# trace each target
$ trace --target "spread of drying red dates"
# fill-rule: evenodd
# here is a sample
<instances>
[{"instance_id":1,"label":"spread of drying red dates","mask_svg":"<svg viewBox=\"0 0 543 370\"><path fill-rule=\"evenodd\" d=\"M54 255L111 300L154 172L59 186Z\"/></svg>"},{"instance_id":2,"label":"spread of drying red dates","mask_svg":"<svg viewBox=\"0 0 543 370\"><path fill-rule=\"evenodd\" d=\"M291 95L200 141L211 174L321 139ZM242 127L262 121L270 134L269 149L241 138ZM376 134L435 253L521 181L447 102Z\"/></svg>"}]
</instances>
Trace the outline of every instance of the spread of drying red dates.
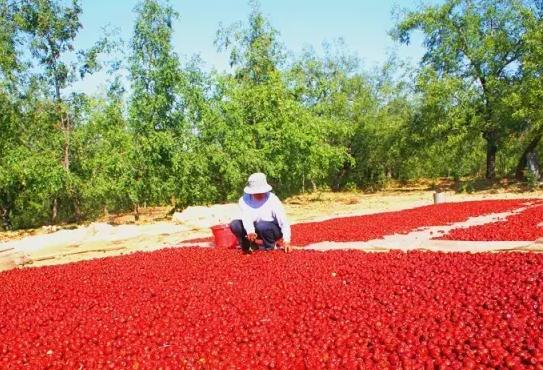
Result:
<instances>
[{"instance_id":1,"label":"spread of drying red dates","mask_svg":"<svg viewBox=\"0 0 543 370\"><path fill-rule=\"evenodd\" d=\"M247 257L237 250L210 248L181 248L100 259L64 265L0 272L0 369L94 369L98 368L129 369L293 369L348 369L367 368L452 369L543 368L543 253L502 253L482 254L411 252L366 253L358 251L331 251L259 252Z\"/></svg>"}]
</instances>

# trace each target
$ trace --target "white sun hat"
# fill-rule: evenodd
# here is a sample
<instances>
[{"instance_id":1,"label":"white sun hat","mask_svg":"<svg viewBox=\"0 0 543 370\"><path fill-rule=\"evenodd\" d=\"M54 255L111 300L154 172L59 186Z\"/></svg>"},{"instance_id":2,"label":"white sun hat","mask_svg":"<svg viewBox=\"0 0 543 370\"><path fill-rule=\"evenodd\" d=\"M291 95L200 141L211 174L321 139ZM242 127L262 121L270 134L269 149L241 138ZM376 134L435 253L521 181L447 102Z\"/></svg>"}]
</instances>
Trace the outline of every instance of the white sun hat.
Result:
<instances>
[{"instance_id":1,"label":"white sun hat","mask_svg":"<svg viewBox=\"0 0 543 370\"><path fill-rule=\"evenodd\" d=\"M267 182L266 175L263 173L253 173L248 179L247 186L244 188L244 192L248 194L255 194L266 193L272 190L272 188Z\"/></svg>"}]
</instances>

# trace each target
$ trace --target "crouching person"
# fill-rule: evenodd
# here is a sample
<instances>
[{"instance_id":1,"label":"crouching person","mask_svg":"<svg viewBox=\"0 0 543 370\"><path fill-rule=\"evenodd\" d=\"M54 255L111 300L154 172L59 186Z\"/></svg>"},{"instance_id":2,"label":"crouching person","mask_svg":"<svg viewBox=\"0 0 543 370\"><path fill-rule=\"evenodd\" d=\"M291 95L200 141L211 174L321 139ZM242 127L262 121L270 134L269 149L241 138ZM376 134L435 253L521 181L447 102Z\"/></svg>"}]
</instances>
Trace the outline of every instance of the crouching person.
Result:
<instances>
[{"instance_id":1,"label":"crouching person","mask_svg":"<svg viewBox=\"0 0 543 370\"><path fill-rule=\"evenodd\" d=\"M250 254L256 247L256 239L259 238L263 241L263 246L265 250L274 250L277 244L283 244L285 251L290 251L291 231L283 205L277 196L271 192L272 188L267 182L265 174L261 173L254 173L249 177L247 186L244 189L244 193L239 202L241 213L241 219L233 220L230 225L231 230L238 238L241 247L244 253Z\"/></svg>"}]
</instances>

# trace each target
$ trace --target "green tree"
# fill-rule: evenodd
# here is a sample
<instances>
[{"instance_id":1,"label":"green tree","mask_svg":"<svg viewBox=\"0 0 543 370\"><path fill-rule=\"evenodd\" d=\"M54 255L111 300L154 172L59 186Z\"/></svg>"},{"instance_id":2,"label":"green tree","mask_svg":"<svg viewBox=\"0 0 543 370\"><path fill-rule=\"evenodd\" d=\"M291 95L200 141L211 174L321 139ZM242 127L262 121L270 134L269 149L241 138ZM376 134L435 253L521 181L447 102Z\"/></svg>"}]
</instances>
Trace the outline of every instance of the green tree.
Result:
<instances>
[{"instance_id":1,"label":"green tree","mask_svg":"<svg viewBox=\"0 0 543 370\"><path fill-rule=\"evenodd\" d=\"M22 98L7 98L4 94L2 100L2 135L0 135L0 205L2 209L5 229L12 226L16 228L32 226L42 224L50 218L50 200L53 194L57 194L62 187L61 179L64 171L60 163L60 153L54 150L60 142L61 138L51 134L56 123L54 111L54 103L44 98L38 86L31 84Z\"/></svg>"},{"instance_id":2,"label":"green tree","mask_svg":"<svg viewBox=\"0 0 543 370\"><path fill-rule=\"evenodd\" d=\"M226 163L220 161L216 173L221 173L222 181L226 180L228 184L225 196L230 199L237 196L249 173L259 171L267 173L271 181L278 186L284 194L294 193L305 189L306 179L316 187L318 183L325 183L332 168L337 168L346 155L343 148L333 146L327 139L334 134L334 125L328 120L307 109L293 94L292 89L288 88L288 74L282 70L285 60L284 48L278 39L278 33L262 13L257 2L251 2L251 10L247 24L239 24L219 30L216 43L220 50L230 50L230 63L234 68L233 76L221 79L220 97L211 103L218 119L210 119L205 133L215 153L212 157L228 158Z\"/></svg>"},{"instance_id":3,"label":"green tree","mask_svg":"<svg viewBox=\"0 0 543 370\"><path fill-rule=\"evenodd\" d=\"M408 128L414 114L414 104L412 96L411 79L407 78L411 74L410 69L399 62L395 57L391 57L379 70L375 70L367 80L366 104L358 119L359 124L355 133L353 155L356 161L356 167L353 172L357 183L371 187L379 187L384 185L392 179L405 179L410 178L409 167L410 152L415 151L409 141Z\"/></svg>"},{"instance_id":4,"label":"green tree","mask_svg":"<svg viewBox=\"0 0 543 370\"><path fill-rule=\"evenodd\" d=\"M543 175L539 171L536 150L543 136L543 110L541 104L543 97L543 62L543 7L543 1L529 1L529 10L525 14L524 20L527 30L524 40L526 45L525 52L520 59L522 75L518 82L518 87L503 104L512 106L515 111L515 115L522 123L520 130L520 142L524 145L521 150L521 154L516 167L515 174L517 179L522 180L524 176L524 171L527 165L537 178Z\"/></svg>"},{"instance_id":5,"label":"green tree","mask_svg":"<svg viewBox=\"0 0 543 370\"><path fill-rule=\"evenodd\" d=\"M45 81L52 89L51 93L55 101L55 110L59 124L58 125L64 137L62 145L62 164L66 172L66 177L69 177L70 167L70 139L73 128L66 104L61 91L67 87L71 79L69 66L63 59L64 55L74 49L74 40L81 27L79 19L81 8L77 1L73 1L71 6L63 6L59 3L49 0L39 0L37 1L22 1L19 6L16 18L19 29L30 37L29 45L31 54L44 69L42 75ZM58 210L58 195L53 201L51 221L56 223Z\"/></svg>"},{"instance_id":6,"label":"green tree","mask_svg":"<svg viewBox=\"0 0 543 370\"><path fill-rule=\"evenodd\" d=\"M172 184L176 179L172 174L174 146L185 147L184 134L187 129L183 119L183 103L179 91L183 78L178 57L172 48L173 23L179 16L169 5L163 5L155 0L145 0L136 7L137 17L131 44L130 69L130 78L132 89L129 110L129 120L134 140L133 148L131 157L134 169L131 197L134 205L134 215L138 218L140 205L147 203L157 204L166 202L173 193Z\"/></svg>"},{"instance_id":7,"label":"green tree","mask_svg":"<svg viewBox=\"0 0 543 370\"><path fill-rule=\"evenodd\" d=\"M442 75L450 75L465 79L479 92L478 113L480 117L480 130L486 142L486 178L491 179L495 178L496 154L503 143L504 134L507 130L499 114L499 105L503 96L507 93L515 76L518 72L518 62L525 49L524 36L526 29L522 19L526 8L519 2L512 0L491 1L487 0L447 0L443 4L428 6L404 14L392 33L399 42L409 44L412 30L419 30L423 32L427 51L423 58L422 64L431 66Z\"/></svg>"},{"instance_id":8,"label":"green tree","mask_svg":"<svg viewBox=\"0 0 543 370\"><path fill-rule=\"evenodd\" d=\"M245 27L242 23L235 23L228 27L221 26L217 33L215 44L220 51L230 51L230 66L236 68L235 78L250 81L254 83L263 83L268 81L278 69L285 58L283 45L279 44L278 37L279 33L269 22L262 12L258 1L252 0L250 2L251 11L248 19L248 23Z\"/></svg>"},{"instance_id":9,"label":"green tree","mask_svg":"<svg viewBox=\"0 0 543 370\"><path fill-rule=\"evenodd\" d=\"M15 87L13 83L16 76L22 69L18 55L17 44L19 42L17 33L16 24L14 20L15 10L12 3L7 0L0 0L0 50L3 50L0 54L0 74L2 83L5 87Z\"/></svg>"},{"instance_id":10,"label":"green tree","mask_svg":"<svg viewBox=\"0 0 543 370\"><path fill-rule=\"evenodd\" d=\"M85 215L93 217L113 211L121 211L130 208L129 190L132 179L130 156L132 141L127 122L123 114L122 96L114 84L105 99L99 98L86 99L81 108L84 114L88 117L85 124L80 126L74 133L74 161L76 165L73 170L81 181L79 185L81 194L83 211Z\"/></svg>"},{"instance_id":11,"label":"green tree","mask_svg":"<svg viewBox=\"0 0 543 370\"><path fill-rule=\"evenodd\" d=\"M82 9L78 1L73 0L70 5L64 5L61 1L49 0L22 0L4 2L3 10L9 14L4 20L5 28L13 32L11 40L3 37L4 43L10 46L16 45L20 47L9 48L7 67L11 65L9 61L17 60L19 66L11 71L24 70L18 82L18 91L24 91L30 83L41 83L40 92L44 93L43 98L54 102L55 124L47 135L62 138L59 142L51 140L62 154L59 161L64 169L60 181L63 185L57 194L52 194L51 221L56 223L58 216L60 199L66 199L64 207L68 213L75 212L76 217L80 217L76 181L71 172L71 139L74 129L74 122L71 114L71 100L66 91L77 79L95 71L101 67L97 57L109 46L107 40L101 40L97 45L86 51L79 51L76 56L74 41L81 28L80 17Z\"/></svg>"},{"instance_id":12,"label":"green tree","mask_svg":"<svg viewBox=\"0 0 543 370\"><path fill-rule=\"evenodd\" d=\"M352 173L367 159L361 154L360 139L364 126L378 107L369 79L359 72L359 59L349 52L341 39L333 43L327 43L323 44L325 52L324 56L319 56L311 49L305 51L301 58L295 62L290 71L289 79L293 93L298 101L307 109L322 120L328 121L330 129L326 135L326 142L333 147L344 152L343 160L337 167L329 168L330 184L336 192L350 179ZM355 160L361 160L360 164Z\"/></svg>"},{"instance_id":13,"label":"green tree","mask_svg":"<svg viewBox=\"0 0 543 370\"><path fill-rule=\"evenodd\" d=\"M14 141L14 137L15 130L13 126L17 123L18 113L8 94L2 88L0 91L0 105L2 108L2 114L0 114L0 132L3 132L0 136L0 212L2 219L2 225L4 229L12 229L12 223L10 217L11 212L14 205L13 198L17 189L13 189L13 185L7 168L7 159Z\"/></svg>"},{"instance_id":14,"label":"green tree","mask_svg":"<svg viewBox=\"0 0 543 370\"><path fill-rule=\"evenodd\" d=\"M407 152L404 155L410 176L414 178L427 177L453 176L458 179L463 176L475 174L479 175L484 157L484 139L478 134L480 129L480 117L477 111L478 91L468 82L463 79L452 75L442 76L430 66L421 69L416 76L415 89L417 96L416 107L405 134Z\"/></svg>"}]
</instances>

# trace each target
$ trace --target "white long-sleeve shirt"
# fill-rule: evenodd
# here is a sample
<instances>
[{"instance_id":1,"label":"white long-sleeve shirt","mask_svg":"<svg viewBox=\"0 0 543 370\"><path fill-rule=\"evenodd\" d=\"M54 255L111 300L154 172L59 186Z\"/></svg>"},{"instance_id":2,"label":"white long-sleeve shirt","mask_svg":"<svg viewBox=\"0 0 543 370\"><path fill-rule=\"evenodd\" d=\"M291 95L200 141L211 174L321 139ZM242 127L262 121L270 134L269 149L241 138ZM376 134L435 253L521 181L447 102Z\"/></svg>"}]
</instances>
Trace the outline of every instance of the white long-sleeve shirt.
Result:
<instances>
[{"instance_id":1,"label":"white long-sleeve shirt","mask_svg":"<svg viewBox=\"0 0 543 370\"><path fill-rule=\"evenodd\" d=\"M255 232L254 223L260 221L265 221L276 222L281 230L285 242L290 243L291 239L291 232L290 223L288 222L284 208L281 202L277 196L271 192L266 194L265 198L260 201L253 199L249 194L245 194L240 198L238 203L241 211L241 219L244 227L248 234Z\"/></svg>"}]
</instances>

